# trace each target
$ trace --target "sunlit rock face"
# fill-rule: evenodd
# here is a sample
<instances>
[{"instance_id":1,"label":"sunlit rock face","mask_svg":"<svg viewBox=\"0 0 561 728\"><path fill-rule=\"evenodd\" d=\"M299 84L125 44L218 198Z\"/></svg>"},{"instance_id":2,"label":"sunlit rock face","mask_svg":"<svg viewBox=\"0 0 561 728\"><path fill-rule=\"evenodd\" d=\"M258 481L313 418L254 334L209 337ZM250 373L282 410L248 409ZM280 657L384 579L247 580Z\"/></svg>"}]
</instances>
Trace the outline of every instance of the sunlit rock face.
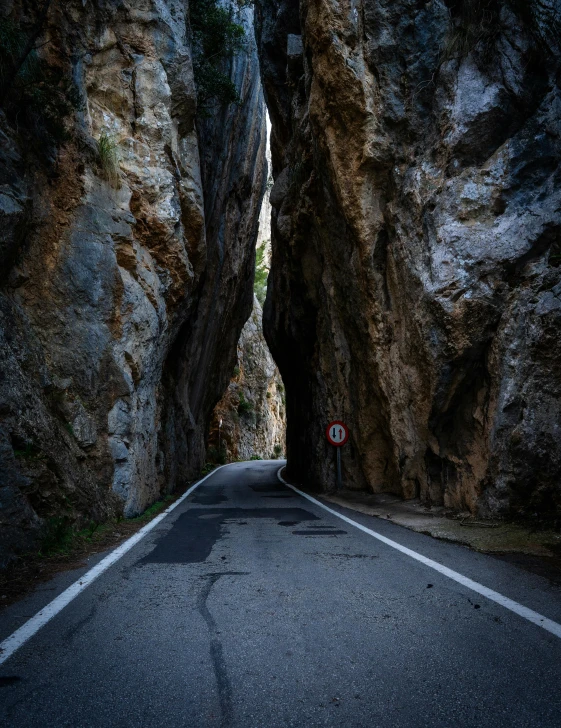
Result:
<instances>
[{"instance_id":1,"label":"sunlit rock face","mask_svg":"<svg viewBox=\"0 0 561 728\"><path fill-rule=\"evenodd\" d=\"M262 328L262 311L258 300L255 296L253 311L242 331L238 344L238 357L229 386L214 411L211 423L209 442L209 460L222 461L261 459L276 459L284 457L285 451L286 423L285 392L281 377L265 341Z\"/></svg>"},{"instance_id":2,"label":"sunlit rock face","mask_svg":"<svg viewBox=\"0 0 561 728\"><path fill-rule=\"evenodd\" d=\"M229 71L242 100L239 105L211 107L205 118L198 120L186 2L155 0L84 3L78 1L52 4L41 53L76 83L82 105L70 123L70 138L45 160L16 125L2 117L0 137L0 249L2 276L0 293L0 501L2 528L0 563L32 543L50 517L90 522L121 512L133 516L173 487L198 474L204 458L204 439L212 409L226 387L236 359L236 342L252 307L252 280L259 209L266 182L265 118L250 8L242 14L248 37L248 49L231 60ZM11 16L25 18L23 4L14 3ZM106 158L99 157L99 140L110 141ZM117 170L111 168L111 154L118 155Z\"/></svg>"},{"instance_id":3,"label":"sunlit rock face","mask_svg":"<svg viewBox=\"0 0 561 728\"><path fill-rule=\"evenodd\" d=\"M553 516L561 512L561 234L559 42L560 3L461 0L457 2L273 0L257 4L257 30L265 92L273 126L273 264L265 310L265 332L287 388L289 468L293 476L322 488L334 484L334 457L325 441L324 427L332 417L347 421L351 443L343 448L343 475L349 487L388 492L474 512Z\"/></svg>"}]
</instances>

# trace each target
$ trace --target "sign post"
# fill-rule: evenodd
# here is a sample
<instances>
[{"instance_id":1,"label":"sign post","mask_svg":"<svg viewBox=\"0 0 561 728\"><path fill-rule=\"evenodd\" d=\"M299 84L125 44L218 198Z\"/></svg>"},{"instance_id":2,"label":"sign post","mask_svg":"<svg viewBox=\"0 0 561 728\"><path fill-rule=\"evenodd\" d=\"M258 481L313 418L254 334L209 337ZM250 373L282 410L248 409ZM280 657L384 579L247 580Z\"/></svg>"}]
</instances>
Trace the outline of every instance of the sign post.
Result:
<instances>
[{"instance_id":1,"label":"sign post","mask_svg":"<svg viewBox=\"0 0 561 728\"><path fill-rule=\"evenodd\" d=\"M340 448L336 448L336 455L337 461L336 459L337 469L337 490L342 490L342 484L341 461L341 452Z\"/></svg>"},{"instance_id":2,"label":"sign post","mask_svg":"<svg viewBox=\"0 0 561 728\"><path fill-rule=\"evenodd\" d=\"M332 421L326 429L326 434L328 442L336 448L336 460L337 482L337 489L342 489L341 459L341 453L340 448L345 445L349 437L349 431L346 425L341 421Z\"/></svg>"}]
</instances>

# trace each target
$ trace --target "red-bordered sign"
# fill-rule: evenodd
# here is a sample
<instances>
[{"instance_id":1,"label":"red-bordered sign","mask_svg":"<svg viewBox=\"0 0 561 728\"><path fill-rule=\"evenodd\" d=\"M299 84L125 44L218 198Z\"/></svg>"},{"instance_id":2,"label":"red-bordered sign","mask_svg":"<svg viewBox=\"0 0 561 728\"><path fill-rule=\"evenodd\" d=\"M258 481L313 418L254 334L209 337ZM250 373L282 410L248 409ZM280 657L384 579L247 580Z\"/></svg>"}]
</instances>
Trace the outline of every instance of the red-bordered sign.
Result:
<instances>
[{"instance_id":1,"label":"red-bordered sign","mask_svg":"<svg viewBox=\"0 0 561 728\"><path fill-rule=\"evenodd\" d=\"M329 443L336 447L341 447L346 443L349 437L349 431L346 425L341 421L332 421L326 429L326 435Z\"/></svg>"}]
</instances>

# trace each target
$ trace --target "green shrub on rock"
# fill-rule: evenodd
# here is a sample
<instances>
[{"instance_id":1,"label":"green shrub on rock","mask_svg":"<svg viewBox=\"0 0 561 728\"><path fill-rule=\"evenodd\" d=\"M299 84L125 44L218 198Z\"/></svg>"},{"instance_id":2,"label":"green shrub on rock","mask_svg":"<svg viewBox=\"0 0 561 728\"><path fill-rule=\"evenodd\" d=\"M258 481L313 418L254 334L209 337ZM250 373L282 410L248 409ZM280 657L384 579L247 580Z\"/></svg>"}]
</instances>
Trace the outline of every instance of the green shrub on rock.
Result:
<instances>
[{"instance_id":1,"label":"green shrub on rock","mask_svg":"<svg viewBox=\"0 0 561 728\"><path fill-rule=\"evenodd\" d=\"M114 187L119 187L121 182L119 164L119 159L118 144L114 139L104 132L102 132L98 141L98 155L100 168L102 176Z\"/></svg>"},{"instance_id":2,"label":"green shrub on rock","mask_svg":"<svg viewBox=\"0 0 561 728\"><path fill-rule=\"evenodd\" d=\"M225 71L225 64L233 55L241 51L246 43L244 26L234 21L234 8L221 6L217 0L191 0L189 13L193 40L193 61L198 103L202 110L210 100L218 100L225 104L239 103L239 94L229 75Z\"/></svg>"},{"instance_id":3,"label":"green shrub on rock","mask_svg":"<svg viewBox=\"0 0 561 728\"><path fill-rule=\"evenodd\" d=\"M239 395L238 412L240 415L250 413L253 409L253 404L245 398L245 397L242 391Z\"/></svg>"},{"instance_id":4,"label":"green shrub on rock","mask_svg":"<svg viewBox=\"0 0 561 728\"><path fill-rule=\"evenodd\" d=\"M256 248L255 278L254 279L254 292L262 307L264 305L266 296L269 271L265 256L265 249L268 241L264 241L260 246Z\"/></svg>"}]
</instances>

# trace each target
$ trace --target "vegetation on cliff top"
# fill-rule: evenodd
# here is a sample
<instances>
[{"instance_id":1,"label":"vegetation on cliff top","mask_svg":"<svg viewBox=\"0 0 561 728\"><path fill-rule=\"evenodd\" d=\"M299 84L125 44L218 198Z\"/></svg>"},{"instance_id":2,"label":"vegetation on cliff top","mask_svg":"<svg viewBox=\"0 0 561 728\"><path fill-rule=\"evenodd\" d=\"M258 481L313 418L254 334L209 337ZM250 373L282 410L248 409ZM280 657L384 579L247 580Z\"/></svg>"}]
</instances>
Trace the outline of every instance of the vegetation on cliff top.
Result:
<instances>
[{"instance_id":1,"label":"vegetation on cliff top","mask_svg":"<svg viewBox=\"0 0 561 728\"><path fill-rule=\"evenodd\" d=\"M490 59L504 25L503 9L508 8L524 25L533 41L533 52L548 53L548 40L552 40L555 47L561 31L561 17L556 6L540 3L533 6L525 0L452 0L447 3L452 23L444 45L441 63L453 60L461 60L476 50L483 58Z\"/></svg>"},{"instance_id":2,"label":"vegetation on cliff top","mask_svg":"<svg viewBox=\"0 0 561 728\"><path fill-rule=\"evenodd\" d=\"M199 106L203 111L210 100L218 100L225 104L239 103L239 94L229 75L225 72L226 62L243 49L245 44L245 31L243 26L234 20L235 8L221 6L217 0L190 0L190 20L193 37L193 51L195 80L197 85L197 95ZM242 7L244 3L239 1L235 6Z\"/></svg>"}]
</instances>

